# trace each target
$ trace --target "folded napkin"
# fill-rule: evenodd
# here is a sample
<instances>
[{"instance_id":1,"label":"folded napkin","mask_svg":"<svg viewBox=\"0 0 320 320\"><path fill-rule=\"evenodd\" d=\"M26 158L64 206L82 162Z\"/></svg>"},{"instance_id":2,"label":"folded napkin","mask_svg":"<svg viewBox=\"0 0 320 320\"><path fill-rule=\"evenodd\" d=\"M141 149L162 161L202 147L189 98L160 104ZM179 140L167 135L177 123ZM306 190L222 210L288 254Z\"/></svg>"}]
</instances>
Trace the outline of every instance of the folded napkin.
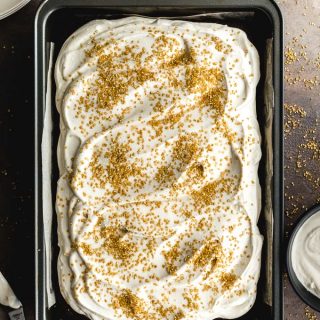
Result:
<instances>
[{"instance_id":1,"label":"folded napkin","mask_svg":"<svg viewBox=\"0 0 320 320\"><path fill-rule=\"evenodd\" d=\"M16 309L22 306L21 302L18 300L10 286L7 281L4 277L2 273L0 271L0 304L8 306L12 308Z\"/></svg>"}]
</instances>

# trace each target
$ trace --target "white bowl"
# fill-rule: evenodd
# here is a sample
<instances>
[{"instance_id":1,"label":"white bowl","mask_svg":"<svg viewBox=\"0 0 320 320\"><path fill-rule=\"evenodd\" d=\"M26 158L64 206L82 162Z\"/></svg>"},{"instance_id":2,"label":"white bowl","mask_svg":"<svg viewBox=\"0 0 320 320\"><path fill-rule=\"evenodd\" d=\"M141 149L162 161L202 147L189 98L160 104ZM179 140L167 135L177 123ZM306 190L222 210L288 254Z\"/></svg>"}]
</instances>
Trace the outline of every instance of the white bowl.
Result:
<instances>
[{"instance_id":1,"label":"white bowl","mask_svg":"<svg viewBox=\"0 0 320 320\"><path fill-rule=\"evenodd\" d=\"M31 0L0 0L0 20L12 14L20 9L30 1Z\"/></svg>"}]
</instances>

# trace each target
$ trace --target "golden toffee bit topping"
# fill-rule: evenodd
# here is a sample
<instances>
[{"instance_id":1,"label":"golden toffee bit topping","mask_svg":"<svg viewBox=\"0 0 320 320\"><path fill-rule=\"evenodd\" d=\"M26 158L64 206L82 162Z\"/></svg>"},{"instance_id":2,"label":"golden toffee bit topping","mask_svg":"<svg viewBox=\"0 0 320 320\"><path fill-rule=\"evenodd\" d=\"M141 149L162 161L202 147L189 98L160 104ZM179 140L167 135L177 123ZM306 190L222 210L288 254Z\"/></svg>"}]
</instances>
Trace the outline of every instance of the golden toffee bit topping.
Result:
<instances>
[{"instance_id":1,"label":"golden toffee bit topping","mask_svg":"<svg viewBox=\"0 0 320 320\"><path fill-rule=\"evenodd\" d=\"M229 290L233 287L237 279L237 276L233 273L227 273L223 272L220 276L220 280L222 283L222 287L224 291Z\"/></svg>"},{"instance_id":2,"label":"golden toffee bit topping","mask_svg":"<svg viewBox=\"0 0 320 320\"><path fill-rule=\"evenodd\" d=\"M318 319L315 313L311 310L310 309L309 307L305 307L305 313L306 319L311 320L318 320Z\"/></svg>"},{"instance_id":3,"label":"golden toffee bit topping","mask_svg":"<svg viewBox=\"0 0 320 320\"><path fill-rule=\"evenodd\" d=\"M184 48L180 42L176 38L164 36L159 36L161 37L156 38L153 45L153 51L158 60L162 62L162 67L166 68L170 68L175 67L181 65L186 65L194 62L194 54L192 50L187 48Z\"/></svg>"},{"instance_id":4,"label":"golden toffee bit topping","mask_svg":"<svg viewBox=\"0 0 320 320\"><path fill-rule=\"evenodd\" d=\"M191 195L197 205L205 205L207 206L213 203L215 200L220 198L225 193L229 194L233 192L235 188L237 183L236 179L228 178L221 178L221 179L209 183L205 185L199 190L192 191Z\"/></svg>"},{"instance_id":5,"label":"golden toffee bit topping","mask_svg":"<svg viewBox=\"0 0 320 320\"><path fill-rule=\"evenodd\" d=\"M127 232L126 230L108 226L104 227L100 225L100 226L93 230L93 232L86 232L84 237L85 241L94 238L95 242L94 247L85 242L73 243L72 246L73 249L80 249L85 255L92 256L97 256L101 257L103 249L105 250L116 259L125 260L132 256L133 252L137 249L135 244L125 239ZM97 246L99 242L101 245Z\"/></svg>"},{"instance_id":6,"label":"golden toffee bit topping","mask_svg":"<svg viewBox=\"0 0 320 320\"><path fill-rule=\"evenodd\" d=\"M184 319L185 315L181 310L180 313L179 311L176 315L175 313L173 320L179 320Z\"/></svg>"},{"instance_id":7,"label":"golden toffee bit topping","mask_svg":"<svg viewBox=\"0 0 320 320\"><path fill-rule=\"evenodd\" d=\"M125 70L119 73L118 66L112 66L114 65L106 62L112 61L112 57L103 56L103 61L99 70L99 77L96 83L97 87L97 98L99 108L108 108L112 109L118 102L124 103L125 94L127 94L130 88L136 88L140 85L149 80L152 80L154 77L153 73L145 68L136 68L129 70ZM113 72L111 71L117 69Z\"/></svg>"},{"instance_id":8,"label":"golden toffee bit topping","mask_svg":"<svg viewBox=\"0 0 320 320\"><path fill-rule=\"evenodd\" d=\"M146 320L151 319L148 314L145 310L144 302L129 290L128 289L123 291L120 295L115 297L113 301L113 308L116 309L120 308L127 317L131 319L144 320Z\"/></svg>"},{"instance_id":9,"label":"golden toffee bit topping","mask_svg":"<svg viewBox=\"0 0 320 320\"><path fill-rule=\"evenodd\" d=\"M83 252L84 254L88 255L92 255L94 254L94 250L89 245L85 243L81 243L77 244L73 244L73 248L80 248Z\"/></svg>"},{"instance_id":10,"label":"golden toffee bit topping","mask_svg":"<svg viewBox=\"0 0 320 320\"><path fill-rule=\"evenodd\" d=\"M155 177L156 181L162 186L167 187L171 186L174 183L175 179L175 175L173 169L169 166L163 166L158 169L158 170Z\"/></svg>"},{"instance_id":11,"label":"golden toffee bit topping","mask_svg":"<svg viewBox=\"0 0 320 320\"><path fill-rule=\"evenodd\" d=\"M188 168L188 177L194 182L196 182L204 178L204 168L203 164L195 162Z\"/></svg>"},{"instance_id":12,"label":"golden toffee bit topping","mask_svg":"<svg viewBox=\"0 0 320 320\"><path fill-rule=\"evenodd\" d=\"M186 75L186 86L188 90L192 93L199 94L200 96L198 102L202 105L213 107L219 115L223 114L226 101L227 92L225 88L225 79L224 75L220 69L216 68L212 68L210 69L202 67L191 67L187 68Z\"/></svg>"},{"instance_id":13,"label":"golden toffee bit topping","mask_svg":"<svg viewBox=\"0 0 320 320\"><path fill-rule=\"evenodd\" d=\"M134 46L127 46L111 53L107 54L105 53L108 43L99 45L95 41L92 48L87 55L90 57L94 57L93 52L98 57L97 62L97 68L98 74L97 78L94 82L92 87L87 91L85 95L80 97L78 101L80 105L84 105L86 112L94 108L101 109L113 110L118 103L125 103L125 98L130 89L136 89L141 85L147 81L156 79L153 72L142 65L142 57L144 53L144 48L140 51L136 51ZM131 67L127 64L128 60L134 63Z\"/></svg>"},{"instance_id":14,"label":"golden toffee bit topping","mask_svg":"<svg viewBox=\"0 0 320 320\"><path fill-rule=\"evenodd\" d=\"M177 308L171 306L169 307L165 307L158 301L153 301L151 302L155 305L160 305L157 307L157 311L161 317L161 319L179 320L184 318L185 316L183 312Z\"/></svg>"},{"instance_id":15,"label":"golden toffee bit topping","mask_svg":"<svg viewBox=\"0 0 320 320\"><path fill-rule=\"evenodd\" d=\"M128 160L130 149L129 145L120 143L115 140L114 139L111 145L111 150L104 151L101 149L96 150L93 155L92 160L89 164L93 180L93 186L103 189L105 189L107 184L110 184L113 188L113 194L125 194L130 188L143 186L143 169L135 163L130 163ZM105 160L107 161L107 165L101 164ZM75 180L72 185L76 184ZM135 178L135 182L132 178Z\"/></svg>"},{"instance_id":16,"label":"golden toffee bit topping","mask_svg":"<svg viewBox=\"0 0 320 320\"><path fill-rule=\"evenodd\" d=\"M174 160L178 160L179 161L183 164L187 164L196 156L199 149L198 145L195 138L194 137L190 135L191 136L181 136L177 141L174 146L172 154Z\"/></svg>"},{"instance_id":17,"label":"golden toffee bit topping","mask_svg":"<svg viewBox=\"0 0 320 320\"><path fill-rule=\"evenodd\" d=\"M286 65L291 64L299 60L299 58L297 54L293 49L288 47L285 52L285 63Z\"/></svg>"},{"instance_id":18,"label":"golden toffee bit topping","mask_svg":"<svg viewBox=\"0 0 320 320\"><path fill-rule=\"evenodd\" d=\"M183 306L192 311L199 310L199 294L198 289L192 289L187 293L183 294L184 300L185 300L185 304Z\"/></svg>"},{"instance_id":19,"label":"golden toffee bit topping","mask_svg":"<svg viewBox=\"0 0 320 320\"><path fill-rule=\"evenodd\" d=\"M152 126L156 132L158 136L161 136L163 134L163 130L167 127L167 128L171 128L180 121L180 120L183 115L182 113L174 113L173 111L169 111L165 116L164 118L155 118L148 121L148 124Z\"/></svg>"},{"instance_id":20,"label":"golden toffee bit topping","mask_svg":"<svg viewBox=\"0 0 320 320\"><path fill-rule=\"evenodd\" d=\"M300 106L293 104L294 105L284 104L285 112L285 126L284 130L286 135L288 135L292 133L292 131L300 127L301 127L301 119L305 118L306 116L306 111Z\"/></svg>"},{"instance_id":21,"label":"golden toffee bit topping","mask_svg":"<svg viewBox=\"0 0 320 320\"><path fill-rule=\"evenodd\" d=\"M94 37L91 37L90 42L90 49L85 50L85 55L90 58L97 56L99 56L103 51L103 46L106 45L110 42L105 42L104 45L103 44L99 44Z\"/></svg>"},{"instance_id":22,"label":"golden toffee bit topping","mask_svg":"<svg viewBox=\"0 0 320 320\"><path fill-rule=\"evenodd\" d=\"M112 227L103 227L100 234L101 238L105 239L103 245L104 248L116 259L124 260L128 259L137 248L136 248L135 244L132 243L125 240L123 240L123 238L126 234L126 232Z\"/></svg>"},{"instance_id":23,"label":"golden toffee bit topping","mask_svg":"<svg viewBox=\"0 0 320 320\"><path fill-rule=\"evenodd\" d=\"M194 266L198 268L202 268L209 264L211 264L211 270L215 267L222 255L222 247L220 242L216 240L215 241L211 240L198 252L194 256L191 261L194 265Z\"/></svg>"},{"instance_id":24,"label":"golden toffee bit topping","mask_svg":"<svg viewBox=\"0 0 320 320\"><path fill-rule=\"evenodd\" d=\"M165 266L168 273L169 274L175 274L178 268L177 265L176 265L181 255L181 251L179 248L179 244L175 244L168 252L163 252L163 254L165 258L166 261Z\"/></svg>"}]
</instances>

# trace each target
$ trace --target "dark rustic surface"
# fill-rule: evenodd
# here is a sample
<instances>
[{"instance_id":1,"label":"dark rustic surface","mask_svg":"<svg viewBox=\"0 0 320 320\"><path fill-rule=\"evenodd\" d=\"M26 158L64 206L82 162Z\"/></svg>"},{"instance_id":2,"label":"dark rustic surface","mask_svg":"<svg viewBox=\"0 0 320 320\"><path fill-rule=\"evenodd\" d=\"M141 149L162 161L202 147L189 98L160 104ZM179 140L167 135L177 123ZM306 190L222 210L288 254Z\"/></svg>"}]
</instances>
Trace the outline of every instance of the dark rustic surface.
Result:
<instances>
[{"instance_id":1,"label":"dark rustic surface","mask_svg":"<svg viewBox=\"0 0 320 320\"><path fill-rule=\"evenodd\" d=\"M320 0L280 0L279 2L285 21L285 107L286 111L285 124L285 210L286 240L298 218L309 208L320 202L320 92L319 88L320 74ZM284 294L285 310L285 320L313 319L320 319L320 313L313 312L311 308L307 307L294 292L285 274Z\"/></svg>"},{"instance_id":2,"label":"dark rustic surface","mask_svg":"<svg viewBox=\"0 0 320 320\"><path fill-rule=\"evenodd\" d=\"M17 13L0 21L0 270L9 281L14 290L25 306L26 319L34 319L34 217L33 190L34 181L33 160L34 114L33 93L34 89L33 80L33 22L35 10L40 1L32 1ZM3 314L0 319L7 319Z\"/></svg>"},{"instance_id":3,"label":"dark rustic surface","mask_svg":"<svg viewBox=\"0 0 320 320\"><path fill-rule=\"evenodd\" d=\"M12 16L0 21L0 269L7 278L19 298L23 303L27 320L34 319L34 245L33 164L33 127L34 123L33 98L33 22L36 9L41 1L33 0L27 6ZM295 221L304 211L320 201L320 150L318 142L320 141L320 119L318 125L317 120L320 115L319 101L320 63L320 0L279 0L286 22L286 64L285 95L286 109L285 172L286 210L285 214L287 235L291 230ZM320 319L320 314L315 313L301 301L293 291L285 275L285 281L285 320ZM7 309L0 307L0 320L7 319L6 313Z\"/></svg>"}]
</instances>

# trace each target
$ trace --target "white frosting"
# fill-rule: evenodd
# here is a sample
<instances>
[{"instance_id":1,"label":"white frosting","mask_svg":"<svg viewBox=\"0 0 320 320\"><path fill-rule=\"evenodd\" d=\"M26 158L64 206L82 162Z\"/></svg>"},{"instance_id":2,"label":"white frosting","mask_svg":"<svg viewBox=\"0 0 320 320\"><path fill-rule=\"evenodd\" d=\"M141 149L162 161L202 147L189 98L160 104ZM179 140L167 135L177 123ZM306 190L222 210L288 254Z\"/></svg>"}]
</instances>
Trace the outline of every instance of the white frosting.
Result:
<instances>
[{"instance_id":1,"label":"white frosting","mask_svg":"<svg viewBox=\"0 0 320 320\"><path fill-rule=\"evenodd\" d=\"M319 298L320 298L320 212L317 212L308 219L300 228L296 235L293 243L291 256L293 269L298 279L307 290Z\"/></svg>"},{"instance_id":2,"label":"white frosting","mask_svg":"<svg viewBox=\"0 0 320 320\"><path fill-rule=\"evenodd\" d=\"M60 174L56 204L60 252L58 269L61 292L73 309L93 319L182 319L211 320L217 318L236 318L247 312L253 305L260 271L262 238L256 225L260 210L260 189L257 173L261 153L259 128L256 117L255 104L256 85L259 79L259 60L257 52L243 31L222 25L132 17L113 21L103 20L92 21L78 30L65 42L57 59L55 73L57 91L56 104L61 116L58 155Z\"/></svg>"}]
</instances>

